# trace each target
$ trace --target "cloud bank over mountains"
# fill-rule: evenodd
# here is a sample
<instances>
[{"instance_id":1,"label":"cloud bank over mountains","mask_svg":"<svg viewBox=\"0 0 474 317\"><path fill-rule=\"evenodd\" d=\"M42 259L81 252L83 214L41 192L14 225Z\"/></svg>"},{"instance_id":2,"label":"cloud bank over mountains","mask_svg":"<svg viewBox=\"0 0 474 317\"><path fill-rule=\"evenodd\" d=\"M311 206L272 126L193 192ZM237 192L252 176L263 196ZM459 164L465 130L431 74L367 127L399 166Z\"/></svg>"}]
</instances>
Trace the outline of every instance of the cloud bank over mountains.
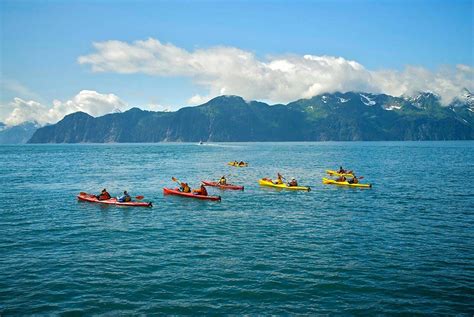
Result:
<instances>
[{"instance_id":1,"label":"cloud bank over mountains","mask_svg":"<svg viewBox=\"0 0 474 317\"><path fill-rule=\"evenodd\" d=\"M89 65L94 72L106 72L127 74L140 73L157 76L184 77L190 78L197 84L207 89L209 93L205 96L192 96L188 101L193 104L202 103L215 96L225 94L233 94L242 96L247 99L267 100L273 102L286 102L302 98L309 98L318 94L339 91L360 91L389 94L394 96L411 95L420 91L432 91L440 95L443 102L447 104L462 93L463 87L474 91L474 68L466 65L446 66L434 72L422 67L408 66L403 70L370 70L357 62L340 57L328 56L300 55L269 56L265 58L259 58L254 53L233 47L214 47L189 51L169 43L163 43L156 39L151 38L131 43L119 41L94 42L95 53L78 57L79 64Z\"/></svg>"},{"instance_id":2,"label":"cloud bank over mountains","mask_svg":"<svg viewBox=\"0 0 474 317\"><path fill-rule=\"evenodd\" d=\"M66 115L74 112L81 111L88 113L94 116L99 116L119 110L123 110L128 108L127 104L121 100L114 94L101 94L95 91L87 90L82 90L70 100L64 101L54 100L52 106L45 105L35 101L27 101L20 98L16 98L5 107L10 108L10 114L6 117L5 122L8 125L17 125L26 121L35 121L41 124L54 123L60 120Z\"/></svg>"},{"instance_id":3,"label":"cloud bank over mountains","mask_svg":"<svg viewBox=\"0 0 474 317\"><path fill-rule=\"evenodd\" d=\"M188 96L188 104L194 105L203 103L216 96L228 94L238 95L250 100L259 100L274 103L284 103L303 98L309 98L322 93L357 91L388 94L393 96L412 95L421 91L432 91L440 96L443 103L447 104L462 94L464 87L474 92L474 68L467 65L445 66L433 71L417 66L407 66L402 70L369 70L360 63L340 57L291 54L261 58L252 52L233 47L220 46L189 51L169 43L163 43L156 39L149 39L130 43L119 41L108 41L94 43L95 52L77 58L78 63L91 67L93 72L105 72L127 74L141 73L153 76L190 78L193 82L208 91L206 95ZM8 81L1 84L8 89L22 94L23 98L15 98L8 104L0 105L0 120L9 125L15 125L28 121L35 121L41 124L55 123L71 112L83 111L94 116L99 116L119 110L123 111L131 107L127 103L114 94L104 94L91 90L83 90L69 100L65 101L54 100L49 106L30 99L36 99L35 95L16 82ZM162 105L139 105L142 109L155 110L166 110Z\"/></svg>"}]
</instances>

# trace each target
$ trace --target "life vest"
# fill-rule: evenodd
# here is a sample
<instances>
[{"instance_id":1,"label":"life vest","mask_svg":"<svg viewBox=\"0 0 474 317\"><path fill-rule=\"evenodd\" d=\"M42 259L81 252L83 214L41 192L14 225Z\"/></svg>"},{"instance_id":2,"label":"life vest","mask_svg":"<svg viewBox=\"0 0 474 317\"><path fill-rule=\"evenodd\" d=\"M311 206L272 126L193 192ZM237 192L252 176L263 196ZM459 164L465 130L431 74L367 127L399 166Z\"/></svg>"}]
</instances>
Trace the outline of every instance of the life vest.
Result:
<instances>
[{"instance_id":1,"label":"life vest","mask_svg":"<svg viewBox=\"0 0 474 317\"><path fill-rule=\"evenodd\" d=\"M184 184L183 184L181 188L182 192L187 193L191 192L191 190L188 184L186 183Z\"/></svg>"},{"instance_id":2,"label":"life vest","mask_svg":"<svg viewBox=\"0 0 474 317\"><path fill-rule=\"evenodd\" d=\"M103 193L101 193L98 198L100 200L106 200L111 198L110 194L107 192Z\"/></svg>"}]
</instances>

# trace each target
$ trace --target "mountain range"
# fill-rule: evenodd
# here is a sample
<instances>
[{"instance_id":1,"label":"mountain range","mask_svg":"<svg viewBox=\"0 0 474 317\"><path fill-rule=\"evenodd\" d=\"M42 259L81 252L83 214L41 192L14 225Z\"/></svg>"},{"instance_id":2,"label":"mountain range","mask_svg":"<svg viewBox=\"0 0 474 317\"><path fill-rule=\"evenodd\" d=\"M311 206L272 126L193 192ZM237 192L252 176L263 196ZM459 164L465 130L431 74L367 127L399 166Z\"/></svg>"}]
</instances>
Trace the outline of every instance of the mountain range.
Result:
<instances>
[{"instance_id":1,"label":"mountain range","mask_svg":"<svg viewBox=\"0 0 474 317\"><path fill-rule=\"evenodd\" d=\"M387 95L355 92L322 94L309 99L301 99L285 105L281 104L271 105L256 101L247 101L238 96L223 96L217 97L200 106L182 108L175 112L153 112L133 108L122 113L109 114L99 117L93 117L80 111L66 116L56 124L50 125L37 129L28 143L90 143L127 142L166 142L170 141L187 142L276 141L348 141L371 140L474 140L474 96L466 89L464 94L447 105L442 105L439 95L429 92L421 93L413 97L395 97Z\"/></svg>"},{"instance_id":2,"label":"mountain range","mask_svg":"<svg viewBox=\"0 0 474 317\"><path fill-rule=\"evenodd\" d=\"M13 144L26 143L31 137L38 128L40 126L35 122L26 122L19 125L13 126L8 126L0 122L0 144Z\"/></svg>"}]
</instances>

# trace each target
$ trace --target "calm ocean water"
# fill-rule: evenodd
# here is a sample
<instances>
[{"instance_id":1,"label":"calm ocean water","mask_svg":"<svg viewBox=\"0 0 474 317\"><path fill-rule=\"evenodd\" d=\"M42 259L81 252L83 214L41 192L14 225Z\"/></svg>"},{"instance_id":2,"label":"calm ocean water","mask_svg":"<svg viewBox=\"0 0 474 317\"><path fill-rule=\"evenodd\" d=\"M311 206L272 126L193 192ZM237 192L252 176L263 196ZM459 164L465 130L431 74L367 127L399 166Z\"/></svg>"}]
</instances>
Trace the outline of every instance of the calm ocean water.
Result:
<instances>
[{"instance_id":1,"label":"calm ocean water","mask_svg":"<svg viewBox=\"0 0 474 317\"><path fill-rule=\"evenodd\" d=\"M199 145L191 144L34 145L0 146L0 182L3 200L0 221L0 315L79 313L86 314L264 314L393 314L474 314L474 187L471 181L474 170L474 142L343 142L337 143L243 143ZM174 176L196 187L202 179L217 178L223 174L231 174L229 181L247 186L244 192L209 190L222 196L222 202L205 202L176 197L163 197L162 186L175 186L170 178ZM104 187L115 195L124 189L154 202L153 209L108 207L78 202L75 196L80 191L97 192ZM355 170L375 187L368 190L321 185L324 170L342 165ZM288 192L258 187L257 179L275 175L278 171L288 177L297 177L302 185L312 185L312 192ZM231 160L250 161L249 168L231 168L224 163Z\"/></svg>"}]
</instances>

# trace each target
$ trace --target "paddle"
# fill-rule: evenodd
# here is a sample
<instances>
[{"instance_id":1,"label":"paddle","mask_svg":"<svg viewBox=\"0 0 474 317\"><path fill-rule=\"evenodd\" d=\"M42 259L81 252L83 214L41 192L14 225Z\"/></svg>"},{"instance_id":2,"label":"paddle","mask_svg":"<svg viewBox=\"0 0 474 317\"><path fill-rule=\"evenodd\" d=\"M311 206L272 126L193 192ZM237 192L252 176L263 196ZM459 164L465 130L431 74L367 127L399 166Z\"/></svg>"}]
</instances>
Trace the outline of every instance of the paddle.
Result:
<instances>
[{"instance_id":1,"label":"paddle","mask_svg":"<svg viewBox=\"0 0 474 317\"><path fill-rule=\"evenodd\" d=\"M181 185L181 182L177 179L174 177L171 178L171 179L176 182L180 185Z\"/></svg>"}]
</instances>

